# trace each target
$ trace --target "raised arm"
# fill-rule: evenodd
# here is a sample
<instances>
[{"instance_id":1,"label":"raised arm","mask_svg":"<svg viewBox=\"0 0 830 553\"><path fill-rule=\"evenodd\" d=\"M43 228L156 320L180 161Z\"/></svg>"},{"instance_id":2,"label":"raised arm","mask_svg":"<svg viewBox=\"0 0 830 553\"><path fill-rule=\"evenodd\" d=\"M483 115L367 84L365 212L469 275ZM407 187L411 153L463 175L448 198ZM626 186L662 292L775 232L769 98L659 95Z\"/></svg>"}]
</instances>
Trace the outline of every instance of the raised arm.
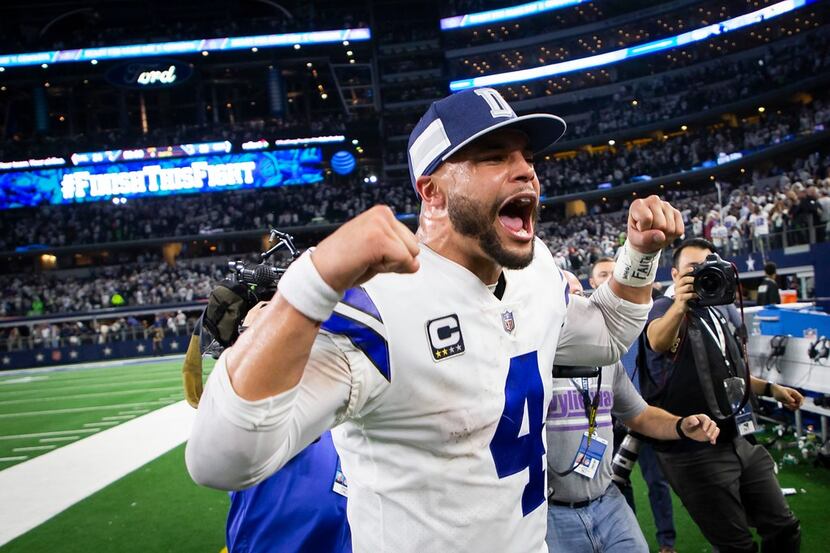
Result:
<instances>
[{"instance_id":1,"label":"raised arm","mask_svg":"<svg viewBox=\"0 0 830 553\"><path fill-rule=\"evenodd\" d=\"M656 195L634 201L629 209L628 226L628 238L618 254L613 278L603 285L587 300L577 297L571 297L555 358L557 365L607 365L617 361L627 351L644 327L651 304L651 284L655 278L660 250L683 234L684 227L680 213L668 203L660 200Z\"/></svg>"},{"instance_id":2,"label":"raised arm","mask_svg":"<svg viewBox=\"0 0 830 553\"><path fill-rule=\"evenodd\" d=\"M376 274L388 272L415 272L418 268L417 256L419 249L414 234L396 219L388 207L376 206L347 223L326 239L311 253L307 253L293 264L282 278L274 301L264 308L262 314L229 351L227 369L231 384L240 397L249 400L258 400L285 392L299 383L313 343L322 321L326 320L346 290L367 281Z\"/></svg>"},{"instance_id":3,"label":"raised arm","mask_svg":"<svg viewBox=\"0 0 830 553\"><path fill-rule=\"evenodd\" d=\"M418 247L413 234L385 207L376 207L352 220L321 243L313 253L306 253L292 265L280 281L279 292L236 343L223 354L210 377L201 400L186 454L187 467L196 482L221 489L241 489L264 479L346 415L363 358L350 352L348 346L335 344L332 338L319 334L320 323L329 317L345 291L364 282L379 272L415 272L418 267Z\"/></svg>"}]
</instances>

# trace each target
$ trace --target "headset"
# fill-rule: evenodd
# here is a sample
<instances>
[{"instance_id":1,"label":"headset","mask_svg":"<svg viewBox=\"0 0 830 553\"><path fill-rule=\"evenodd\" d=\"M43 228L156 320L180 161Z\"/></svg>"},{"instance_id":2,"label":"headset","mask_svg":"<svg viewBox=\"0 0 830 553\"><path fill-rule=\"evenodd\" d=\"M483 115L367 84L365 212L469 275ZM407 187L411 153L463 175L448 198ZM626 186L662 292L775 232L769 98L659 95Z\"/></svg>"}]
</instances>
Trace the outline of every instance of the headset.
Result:
<instances>
[{"instance_id":1,"label":"headset","mask_svg":"<svg viewBox=\"0 0 830 553\"><path fill-rule=\"evenodd\" d=\"M780 373L781 371L780 362L786 351L789 337L788 335L775 335L770 340L770 351L766 359L764 366L766 370L772 370L773 367Z\"/></svg>"},{"instance_id":2,"label":"headset","mask_svg":"<svg viewBox=\"0 0 830 553\"><path fill-rule=\"evenodd\" d=\"M808 355L812 361L818 362L822 359L827 359L830 354L830 342L826 336L818 337L815 342L811 343L808 349Z\"/></svg>"}]
</instances>

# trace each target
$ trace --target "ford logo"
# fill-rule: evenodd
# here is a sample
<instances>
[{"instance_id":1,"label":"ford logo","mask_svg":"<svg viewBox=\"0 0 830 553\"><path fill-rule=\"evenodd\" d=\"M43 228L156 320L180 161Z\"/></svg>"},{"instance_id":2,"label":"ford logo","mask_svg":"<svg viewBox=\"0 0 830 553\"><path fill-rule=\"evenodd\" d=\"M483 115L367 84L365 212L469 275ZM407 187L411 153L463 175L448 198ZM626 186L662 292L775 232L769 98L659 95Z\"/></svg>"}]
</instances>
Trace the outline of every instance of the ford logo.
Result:
<instances>
[{"instance_id":1,"label":"ford logo","mask_svg":"<svg viewBox=\"0 0 830 553\"><path fill-rule=\"evenodd\" d=\"M177 85L188 79L193 74L192 65L180 61L165 59L158 59L147 61L137 61L120 64L110 69L106 75L106 79L112 84L116 86L134 89L152 89L169 87Z\"/></svg>"}]
</instances>

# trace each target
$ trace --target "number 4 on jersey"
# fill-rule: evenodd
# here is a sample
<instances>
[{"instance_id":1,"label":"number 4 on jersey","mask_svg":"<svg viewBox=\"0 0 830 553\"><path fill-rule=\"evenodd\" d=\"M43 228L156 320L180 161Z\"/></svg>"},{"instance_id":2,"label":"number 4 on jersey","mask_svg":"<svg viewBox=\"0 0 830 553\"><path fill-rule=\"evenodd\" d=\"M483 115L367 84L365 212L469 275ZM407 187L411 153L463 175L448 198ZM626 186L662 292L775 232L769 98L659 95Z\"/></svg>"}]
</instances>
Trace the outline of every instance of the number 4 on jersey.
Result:
<instances>
[{"instance_id":1,"label":"number 4 on jersey","mask_svg":"<svg viewBox=\"0 0 830 553\"><path fill-rule=\"evenodd\" d=\"M544 388L539 371L537 353L534 351L511 359L505 386L505 406L490 446L499 478L504 478L522 471L527 468L529 472L529 481L524 490L522 497L522 509L524 517L544 502L545 470L545 453L542 435L544 420ZM520 436L525 412L528 418L527 424L528 432Z\"/></svg>"}]
</instances>

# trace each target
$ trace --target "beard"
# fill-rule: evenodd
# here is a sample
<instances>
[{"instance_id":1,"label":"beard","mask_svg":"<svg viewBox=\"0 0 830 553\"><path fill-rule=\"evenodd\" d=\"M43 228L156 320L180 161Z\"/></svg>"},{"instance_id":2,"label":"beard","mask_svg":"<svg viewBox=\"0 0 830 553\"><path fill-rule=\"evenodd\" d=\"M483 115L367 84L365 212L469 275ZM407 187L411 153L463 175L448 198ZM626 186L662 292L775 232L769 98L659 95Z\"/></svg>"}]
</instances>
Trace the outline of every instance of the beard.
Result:
<instances>
[{"instance_id":1,"label":"beard","mask_svg":"<svg viewBox=\"0 0 830 553\"><path fill-rule=\"evenodd\" d=\"M448 193L447 204L449 220L454 229L460 234L477 240L482 251L502 267L509 269L521 269L527 267L533 259L535 244L532 240L530 251L526 254L509 252L502 244L494 225L498 214L499 204L495 202L489 210L480 204L467 197ZM538 208L534 206L531 218L535 230L538 217Z\"/></svg>"}]
</instances>

